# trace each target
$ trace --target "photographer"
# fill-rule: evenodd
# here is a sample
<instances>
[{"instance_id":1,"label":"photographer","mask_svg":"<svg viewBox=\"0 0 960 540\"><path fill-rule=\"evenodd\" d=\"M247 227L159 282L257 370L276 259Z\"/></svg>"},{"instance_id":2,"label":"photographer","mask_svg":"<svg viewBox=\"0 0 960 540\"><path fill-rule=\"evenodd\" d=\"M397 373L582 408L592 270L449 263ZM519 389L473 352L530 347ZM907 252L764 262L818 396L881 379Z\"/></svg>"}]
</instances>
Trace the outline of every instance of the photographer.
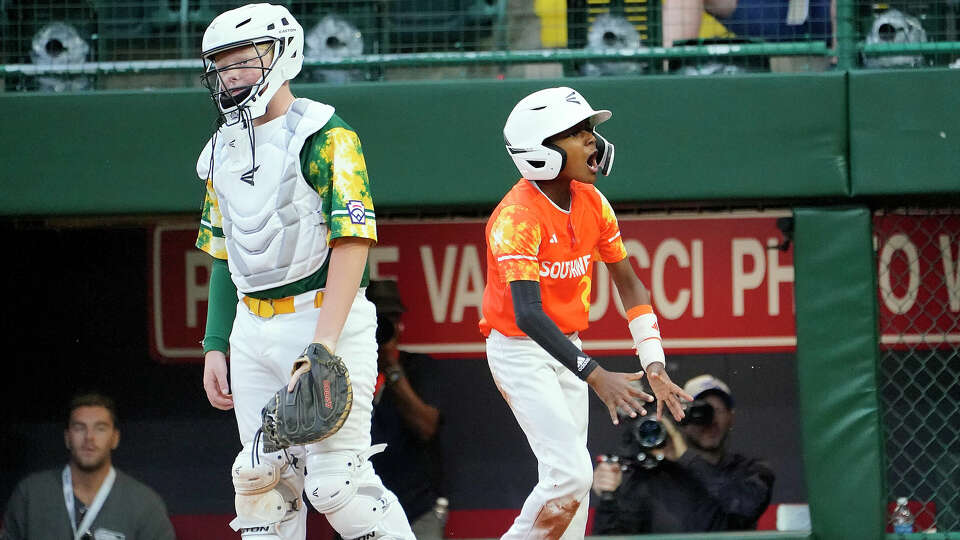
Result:
<instances>
[{"instance_id":1,"label":"photographer","mask_svg":"<svg viewBox=\"0 0 960 540\"><path fill-rule=\"evenodd\" d=\"M701 375L688 381L683 389L696 399L687 406L687 415L679 429L666 416L658 422L653 414L630 422L624 434L623 444L616 457L603 460L595 469L593 489L600 497L592 534L676 533L755 529L759 518L769 504L775 475L763 461L728 452L725 446L734 421L734 401L727 384L709 375Z\"/></svg>"},{"instance_id":2,"label":"photographer","mask_svg":"<svg viewBox=\"0 0 960 540\"><path fill-rule=\"evenodd\" d=\"M401 300L396 281L371 281L365 295L377 308L378 375L374 398L371 433L373 443L388 443L387 450L370 458L385 486L395 493L406 512L415 536L419 539L426 540L442 537L445 514L446 500L442 496L442 464L438 432L442 425L441 412L422 397L426 386L425 372L431 359L428 355L408 353L397 348L404 327L401 318L406 309Z\"/></svg>"}]
</instances>

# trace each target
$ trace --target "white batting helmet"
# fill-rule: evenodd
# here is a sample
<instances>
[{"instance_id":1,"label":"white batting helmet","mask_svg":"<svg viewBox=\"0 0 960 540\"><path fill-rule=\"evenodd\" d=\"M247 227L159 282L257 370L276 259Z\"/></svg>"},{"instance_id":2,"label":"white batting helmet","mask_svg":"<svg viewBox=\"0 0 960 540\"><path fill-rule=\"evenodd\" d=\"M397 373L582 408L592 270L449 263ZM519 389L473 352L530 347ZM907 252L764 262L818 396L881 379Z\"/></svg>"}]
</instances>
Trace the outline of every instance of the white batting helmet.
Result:
<instances>
[{"instance_id":1,"label":"white batting helmet","mask_svg":"<svg viewBox=\"0 0 960 540\"><path fill-rule=\"evenodd\" d=\"M292 79L300 72L303 62L304 30L285 7L263 3L247 5L222 13L213 20L205 31L202 42L202 55L205 71L203 80L219 110L228 124L238 122L241 109L247 109L250 118L256 118L265 114L268 103L285 81ZM267 49L258 48L262 74L259 80L242 93L234 95L227 91L220 76L222 72L236 66L216 66L213 57L218 53L238 47L269 44ZM274 55L268 66L262 60L271 50Z\"/></svg>"},{"instance_id":2,"label":"white batting helmet","mask_svg":"<svg viewBox=\"0 0 960 540\"><path fill-rule=\"evenodd\" d=\"M585 120L589 120L591 129L610 118L613 114L607 110L594 110L580 93L568 86L540 90L520 100L509 115L503 130L506 149L523 177L532 180L551 180L557 177L565 165L566 156L561 148L545 142L548 138L572 127ZM598 157L597 161L601 174L608 175L612 166L615 146L593 131L597 141Z\"/></svg>"}]
</instances>

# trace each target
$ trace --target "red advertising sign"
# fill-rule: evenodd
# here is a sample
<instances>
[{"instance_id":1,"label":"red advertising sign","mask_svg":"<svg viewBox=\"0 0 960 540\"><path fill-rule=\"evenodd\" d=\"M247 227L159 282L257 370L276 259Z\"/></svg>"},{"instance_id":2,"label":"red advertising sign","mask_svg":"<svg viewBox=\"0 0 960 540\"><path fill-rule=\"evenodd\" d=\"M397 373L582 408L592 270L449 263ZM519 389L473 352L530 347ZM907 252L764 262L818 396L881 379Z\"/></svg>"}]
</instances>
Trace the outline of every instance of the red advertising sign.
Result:
<instances>
[{"instance_id":1,"label":"red advertising sign","mask_svg":"<svg viewBox=\"0 0 960 540\"><path fill-rule=\"evenodd\" d=\"M151 354L160 361L182 360L193 361L202 359L203 353L201 343L205 328L211 257L194 246L197 233L197 224L156 226L151 233L149 284L150 328Z\"/></svg>"},{"instance_id":2,"label":"red advertising sign","mask_svg":"<svg viewBox=\"0 0 960 540\"><path fill-rule=\"evenodd\" d=\"M786 212L740 213L623 217L619 221L625 246L639 275L652 294L666 349L671 353L770 351L786 351L795 348L792 253L777 249L784 239L774 223ZM485 279L484 221L480 220L419 221L382 221L378 227L380 242L370 253L371 276L376 279L396 279L408 310L404 317L403 348L444 356L482 356L484 347L477 325ZM199 358L205 313L208 256L193 248L195 227L170 228L158 227L153 234L153 338L155 353L162 358ZM622 306L603 265L597 267L591 299L590 328L581 334L585 350L594 354L628 353L633 348Z\"/></svg>"},{"instance_id":3,"label":"red advertising sign","mask_svg":"<svg viewBox=\"0 0 960 540\"><path fill-rule=\"evenodd\" d=\"M960 342L960 243L957 238L960 227L960 215L921 215L887 214L874 218L874 230L878 269L878 293L881 345L895 349L915 347L956 347Z\"/></svg>"},{"instance_id":4,"label":"red advertising sign","mask_svg":"<svg viewBox=\"0 0 960 540\"><path fill-rule=\"evenodd\" d=\"M793 271L790 253L767 248L769 244L780 245L781 237L775 226L776 216L765 214L725 214L720 216L621 218L620 223L624 243L641 279L651 291L667 349L673 352L702 351L787 350L795 345L793 302ZM482 221L470 222L396 223L382 228L381 245L389 250L374 257L378 276L397 279L410 312L405 317L404 341L407 348L434 353L483 353L483 342L476 329L485 278L485 251ZM602 264L598 265L591 297L591 327L581 335L587 352L625 352L633 348L623 309Z\"/></svg>"}]
</instances>

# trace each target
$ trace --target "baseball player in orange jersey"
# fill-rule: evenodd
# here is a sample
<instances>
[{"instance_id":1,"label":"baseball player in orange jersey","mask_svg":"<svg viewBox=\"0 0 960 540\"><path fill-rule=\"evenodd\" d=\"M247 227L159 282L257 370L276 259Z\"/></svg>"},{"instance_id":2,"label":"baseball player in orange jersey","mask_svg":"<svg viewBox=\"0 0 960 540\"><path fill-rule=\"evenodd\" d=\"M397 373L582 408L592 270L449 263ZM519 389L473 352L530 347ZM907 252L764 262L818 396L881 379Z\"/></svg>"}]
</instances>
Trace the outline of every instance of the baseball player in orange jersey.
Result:
<instances>
[{"instance_id":1,"label":"baseball player in orange jersey","mask_svg":"<svg viewBox=\"0 0 960 540\"><path fill-rule=\"evenodd\" d=\"M605 370L581 350L578 332L587 328L593 264L597 258L606 264L628 314L628 325L652 391L656 395L658 417L666 406L678 421L684 416L680 400L693 400L666 375L659 328L650 303L650 295L633 270L626 253L612 206L593 185L599 172L609 174L615 147L596 132L594 127L612 116L609 110L593 110L581 94L570 88L551 88L532 93L517 104L506 121L504 134L507 150L523 176L492 213L486 227L488 269L479 328L486 337L488 363L497 386L514 413L538 461L539 481L503 539L583 539L592 477L592 462L586 446L588 413L588 384L606 405L613 423L618 424L617 407L633 417L647 413L639 400L650 402L655 399L630 383L643 377L643 373L616 373Z\"/></svg>"}]
</instances>

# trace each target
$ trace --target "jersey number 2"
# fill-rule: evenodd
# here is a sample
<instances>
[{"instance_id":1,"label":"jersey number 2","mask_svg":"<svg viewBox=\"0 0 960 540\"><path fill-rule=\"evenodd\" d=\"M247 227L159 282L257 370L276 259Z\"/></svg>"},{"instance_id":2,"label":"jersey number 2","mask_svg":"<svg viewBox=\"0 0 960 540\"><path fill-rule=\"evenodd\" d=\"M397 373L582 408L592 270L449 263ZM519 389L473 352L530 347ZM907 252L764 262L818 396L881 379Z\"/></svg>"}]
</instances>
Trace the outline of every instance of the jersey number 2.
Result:
<instances>
[{"instance_id":1,"label":"jersey number 2","mask_svg":"<svg viewBox=\"0 0 960 540\"><path fill-rule=\"evenodd\" d=\"M584 312L589 312L590 306L591 278L588 276L583 276L578 285L578 289L582 284L583 288L581 292L581 300L584 307Z\"/></svg>"}]
</instances>

